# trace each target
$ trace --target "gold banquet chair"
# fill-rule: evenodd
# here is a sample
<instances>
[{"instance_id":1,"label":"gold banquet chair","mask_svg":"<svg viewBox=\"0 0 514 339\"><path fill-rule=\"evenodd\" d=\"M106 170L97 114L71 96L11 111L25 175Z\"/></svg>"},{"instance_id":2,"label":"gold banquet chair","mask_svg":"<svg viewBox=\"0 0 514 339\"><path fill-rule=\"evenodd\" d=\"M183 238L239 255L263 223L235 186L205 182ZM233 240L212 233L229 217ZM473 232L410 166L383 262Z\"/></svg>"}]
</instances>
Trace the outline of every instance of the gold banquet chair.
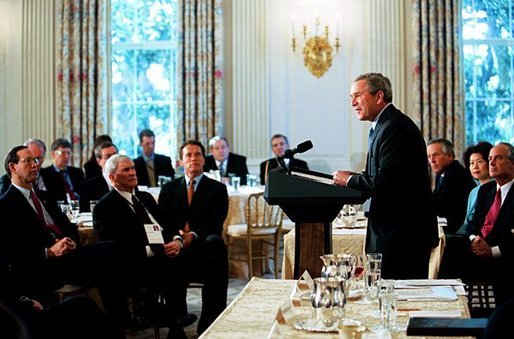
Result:
<instances>
[{"instance_id":1,"label":"gold banquet chair","mask_svg":"<svg viewBox=\"0 0 514 339\"><path fill-rule=\"evenodd\" d=\"M267 244L273 246L274 252L274 269L275 277L278 278L279 256L279 249L282 223L284 214L279 206L268 205L263 196L263 192L251 194L247 199L245 210L246 224L236 224L228 226L227 233L229 248L229 259L237 261L247 261L250 279L253 275L253 260L262 260L263 267L269 257L267 249L264 245ZM233 256L234 250L238 246L246 247L246 258ZM253 241L259 241L259 244Z\"/></svg>"}]
</instances>

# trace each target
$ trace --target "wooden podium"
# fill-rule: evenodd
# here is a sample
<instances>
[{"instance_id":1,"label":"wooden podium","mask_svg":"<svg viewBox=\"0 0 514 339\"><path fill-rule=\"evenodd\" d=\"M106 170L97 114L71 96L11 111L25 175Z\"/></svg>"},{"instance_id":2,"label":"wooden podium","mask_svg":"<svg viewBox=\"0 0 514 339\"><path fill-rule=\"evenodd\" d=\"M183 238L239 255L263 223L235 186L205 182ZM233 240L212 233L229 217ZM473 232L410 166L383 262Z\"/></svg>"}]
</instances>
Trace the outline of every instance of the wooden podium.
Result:
<instances>
[{"instance_id":1,"label":"wooden podium","mask_svg":"<svg viewBox=\"0 0 514 339\"><path fill-rule=\"evenodd\" d=\"M332 176L327 174L301 169L293 168L289 174L280 169L273 169L268 174L264 195L265 200L271 205L279 205L285 213L295 224L295 251L294 278L298 279L306 269L312 277L320 276L323 264L319 256L332 252L332 221L338 214L344 204L359 204L364 202L365 198L361 192L345 187L333 185Z\"/></svg>"}]
</instances>

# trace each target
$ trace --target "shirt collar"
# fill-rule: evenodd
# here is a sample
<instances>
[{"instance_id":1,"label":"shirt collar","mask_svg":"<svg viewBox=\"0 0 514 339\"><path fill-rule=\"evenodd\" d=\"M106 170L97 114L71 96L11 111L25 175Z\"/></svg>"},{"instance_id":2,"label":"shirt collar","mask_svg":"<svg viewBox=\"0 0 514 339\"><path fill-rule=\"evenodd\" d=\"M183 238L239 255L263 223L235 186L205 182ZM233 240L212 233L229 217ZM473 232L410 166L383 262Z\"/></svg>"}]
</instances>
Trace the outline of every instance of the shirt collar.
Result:
<instances>
[{"instance_id":1,"label":"shirt collar","mask_svg":"<svg viewBox=\"0 0 514 339\"><path fill-rule=\"evenodd\" d=\"M497 190L500 189L501 189L502 204L505 199L514 182L514 179L507 183L502 186L496 185L497 186Z\"/></svg>"},{"instance_id":2,"label":"shirt collar","mask_svg":"<svg viewBox=\"0 0 514 339\"><path fill-rule=\"evenodd\" d=\"M203 173L193 178L195 181L195 186L197 186L200 181L203 177ZM191 179L186 174L184 177L185 179L186 187L188 187L190 183Z\"/></svg>"},{"instance_id":3,"label":"shirt collar","mask_svg":"<svg viewBox=\"0 0 514 339\"><path fill-rule=\"evenodd\" d=\"M28 199L30 198L30 194L32 190L22 187L13 183L11 184L16 187L24 196L27 200Z\"/></svg>"},{"instance_id":4,"label":"shirt collar","mask_svg":"<svg viewBox=\"0 0 514 339\"><path fill-rule=\"evenodd\" d=\"M123 191L120 190L115 187L113 188L125 199L131 204L132 204L132 197L133 193L129 192Z\"/></svg>"},{"instance_id":5,"label":"shirt collar","mask_svg":"<svg viewBox=\"0 0 514 339\"><path fill-rule=\"evenodd\" d=\"M62 172L66 172L67 168L67 167L63 169L60 169L54 164L51 165L54 167L55 171L59 173Z\"/></svg>"},{"instance_id":6,"label":"shirt collar","mask_svg":"<svg viewBox=\"0 0 514 339\"><path fill-rule=\"evenodd\" d=\"M145 160L146 163L149 160L154 161L155 155L155 153L151 154L150 156L148 156L144 154L142 155L144 160Z\"/></svg>"}]
</instances>

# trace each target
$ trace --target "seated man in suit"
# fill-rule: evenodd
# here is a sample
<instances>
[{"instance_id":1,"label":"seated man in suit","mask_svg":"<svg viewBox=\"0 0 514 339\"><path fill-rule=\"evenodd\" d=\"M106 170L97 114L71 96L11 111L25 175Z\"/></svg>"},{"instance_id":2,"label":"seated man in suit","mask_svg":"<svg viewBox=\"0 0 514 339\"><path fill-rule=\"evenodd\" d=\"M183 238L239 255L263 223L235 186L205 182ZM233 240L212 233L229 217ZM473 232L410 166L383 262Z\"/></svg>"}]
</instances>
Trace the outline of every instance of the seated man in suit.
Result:
<instances>
[{"instance_id":1,"label":"seated man in suit","mask_svg":"<svg viewBox=\"0 0 514 339\"><path fill-rule=\"evenodd\" d=\"M203 167L205 163L205 149L199 141L192 140L184 143L180 148L179 153L184 170L185 176L164 185L159 195L159 206L163 214L166 225L179 229L184 240L184 247L181 252L181 258L184 262L184 270L188 281L202 282L204 286L202 292L202 311L197 330L198 334L203 333L207 328L226 307L228 282L228 255L226 246L222 238L223 224L228 212L228 193L225 185L209 178L203 174Z\"/></svg>"},{"instance_id":2,"label":"seated man in suit","mask_svg":"<svg viewBox=\"0 0 514 339\"><path fill-rule=\"evenodd\" d=\"M494 181L482 184L478 192L475 210L471 221L463 226L460 231L463 236L459 237L455 236L448 239L442 261L440 273L441 278L461 278L464 282L481 280L490 282L493 288L496 304L498 305L509 299L514 297L514 290L510 281L514 270L514 191L512 187L514 180L514 147L507 143L499 143L490 150L489 157L489 172Z\"/></svg>"},{"instance_id":3,"label":"seated man in suit","mask_svg":"<svg viewBox=\"0 0 514 339\"><path fill-rule=\"evenodd\" d=\"M275 157L261 162L260 167L260 176L261 184L264 186L268 171L279 166L279 164L276 158L284 155L284 152L289 148L289 144L288 140L286 136L281 134L274 134L271 139L271 143L272 151ZM308 169L308 163L300 159L292 158L294 159L284 159L286 166L291 167L295 167L299 168Z\"/></svg>"},{"instance_id":4,"label":"seated man in suit","mask_svg":"<svg viewBox=\"0 0 514 339\"><path fill-rule=\"evenodd\" d=\"M118 330L121 337L127 313L123 313L123 302L119 277L116 274L113 247L111 243L99 243L82 247L78 246L78 232L76 226L71 224L66 216L61 211L56 202L50 198L48 193L34 188L34 181L37 175L37 160L26 146L16 146L7 153L4 165L6 171L11 176L12 184L6 193L0 198L3 232L0 238L0 251L10 263L15 283L20 289L31 295L52 297L51 292L67 283L90 287L98 287L106 313L110 321ZM48 300L40 299L44 304Z\"/></svg>"},{"instance_id":5,"label":"seated man in suit","mask_svg":"<svg viewBox=\"0 0 514 339\"><path fill-rule=\"evenodd\" d=\"M85 180L81 186L79 191L80 193L80 212L90 212L90 200L99 200L111 190L110 182L106 174L100 174L98 176ZM117 147L111 142L106 141L96 146L94 151L97 163L100 167L102 172L103 172L106 161L113 155L118 153Z\"/></svg>"},{"instance_id":6,"label":"seated man in suit","mask_svg":"<svg viewBox=\"0 0 514 339\"><path fill-rule=\"evenodd\" d=\"M224 137L215 136L209 140L210 155L205 158L204 172L208 172L211 170L219 170L222 178L226 178L223 182L228 182L229 173L235 176L240 177L240 181L241 185L246 185L248 170L246 162L246 157L241 155L230 152L230 147L226 138Z\"/></svg>"},{"instance_id":7,"label":"seated man in suit","mask_svg":"<svg viewBox=\"0 0 514 339\"><path fill-rule=\"evenodd\" d=\"M45 186L44 181L41 177L40 169L45 159L46 150L46 146L44 142L39 139L28 139L23 145L27 146L34 156L34 157L38 159L38 172L35 183L37 187L41 190L46 190ZM0 177L0 196L7 191L11 183L10 176L6 173Z\"/></svg>"},{"instance_id":8,"label":"seated man in suit","mask_svg":"<svg viewBox=\"0 0 514 339\"><path fill-rule=\"evenodd\" d=\"M123 270L127 275L128 283L131 289L138 290L149 287L156 289L166 297L166 313L165 325L170 327L169 338L186 337L181 326L193 323L197 319L191 318L185 318L187 307L186 303L187 285L181 271L177 257L182 250L183 241L177 229L164 224L162 220L160 211L154 198L149 193L136 190L138 182L133 161L127 156L117 154L107 160L104 171L108 174L113 189L98 202L93 211L94 227L99 232L101 240L110 240L115 242L124 258ZM162 229L163 244L150 243L145 228L146 224L161 225Z\"/></svg>"},{"instance_id":9,"label":"seated man in suit","mask_svg":"<svg viewBox=\"0 0 514 339\"><path fill-rule=\"evenodd\" d=\"M41 169L41 175L45 183L47 191L50 193L55 200L60 200L64 201L73 200L79 200L79 195L78 191L84 179L84 174L81 168L69 166L72 153L72 146L70 142L63 138L58 138L51 144L51 152L53 160L53 164L51 166Z\"/></svg>"},{"instance_id":10,"label":"seated man in suit","mask_svg":"<svg viewBox=\"0 0 514 339\"><path fill-rule=\"evenodd\" d=\"M462 225L466 216L468 198L470 192L476 185L470 174L455 158L452 143L446 139L435 139L428 142L427 147L428 160L432 170L432 172L436 174L435 187L432 195L437 216L447 219L447 226L443 227L445 234L454 234Z\"/></svg>"},{"instance_id":11,"label":"seated man in suit","mask_svg":"<svg viewBox=\"0 0 514 339\"><path fill-rule=\"evenodd\" d=\"M138 184L143 186L154 187L158 186L158 176L165 176L173 178L175 174L170 157L154 153L155 147L155 134L150 129L144 129L139 133L140 145L142 148L142 155L134 160L136 172L137 174Z\"/></svg>"}]
</instances>

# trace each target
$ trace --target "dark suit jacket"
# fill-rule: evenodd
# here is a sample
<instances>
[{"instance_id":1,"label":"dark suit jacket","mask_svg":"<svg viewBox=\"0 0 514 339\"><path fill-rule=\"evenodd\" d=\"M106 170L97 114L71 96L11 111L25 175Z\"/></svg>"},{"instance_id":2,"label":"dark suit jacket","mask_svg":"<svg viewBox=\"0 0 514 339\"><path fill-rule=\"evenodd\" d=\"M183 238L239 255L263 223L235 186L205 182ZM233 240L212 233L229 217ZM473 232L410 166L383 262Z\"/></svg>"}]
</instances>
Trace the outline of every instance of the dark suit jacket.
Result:
<instances>
[{"instance_id":1,"label":"dark suit jacket","mask_svg":"<svg viewBox=\"0 0 514 339\"><path fill-rule=\"evenodd\" d=\"M85 180L90 179L102 174L102 169L95 157L94 159L90 159L86 162L83 164L85 175Z\"/></svg>"},{"instance_id":2,"label":"dark suit jacket","mask_svg":"<svg viewBox=\"0 0 514 339\"><path fill-rule=\"evenodd\" d=\"M352 176L348 183L348 187L359 190L371 197L366 240L366 253L378 252L383 254L382 273L383 278L426 278L428 273L428 265L430 250L437 244L438 238L437 222L432 205L426 146L423 137L413 121L390 104L382 113L373 133L367 157L366 171Z\"/></svg>"},{"instance_id":3,"label":"dark suit jacket","mask_svg":"<svg viewBox=\"0 0 514 339\"><path fill-rule=\"evenodd\" d=\"M80 197L79 201L80 205L80 212L90 212L90 208L89 203L92 200L100 200L103 196L109 192L109 187L103 175L100 175L93 178L84 181L79 190Z\"/></svg>"},{"instance_id":4,"label":"dark suit jacket","mask_svg":"<svg viewBox=\"0 0 514 339\"><path fill-rule=\"evenodd\" d=\"M40 171L42 177L44 181L47 191L51 194L52 198L58 201L61 200L67 201L65 186L64 182L60 173L56 171L54 166L50 165L49 167L43 168ZM79 195L79 190L84 180L84 174L82 169L76 167L68 166L67 169L68 174L73 187L72 186L73 191Z\"/></svg>"},{"instance_id":5,"label":"dark suit jacket","mask_svg":"<svg viewBox=\"0 0 514 339\"><path fill-rule=\"evenodd\" d=\"M230 152L228 157L226 173L227 175L224 177L228 177L228 173L233 173L241 179L241 185L246 185L247 179L247 174L249 173L246 162L246 158L247 157ZM205 156L204 172L208 172L211 170L218 170L215 159L212 155Z\"/></svg>"},{"instance_id":6,"label":"dark suit jacket","mask_svg":"<svg viewBox=\"0 0 514 339\"><path fill-rule=\"evenodd\" d=\"M437 215L447 219L447 225L444 229L445 233L455 233L462 225L466 216L468 198L470 192L476 185L470 174L469 170L465 169L457 160L455 160L445 169L441 184L436 186L432 195L434 200L434 204ZM437 175L436 182L440 179L440 175Z\"/></svg>"},{"instance_id":7,"label":"dark suit jacket","mask_svg":"<svg viewBox=\"0 0 514 339\"><path fill-rule=\"evenodd\" d=\"M17 283L24 285L28 291L36 286L46 291L52 282L44 281L47 276L45 266L46 259L45 254L45 249L52 246L55 242L54 238L40 219L35 211L22 194L15 186L11 186L7 192L0 199L0 209L3 220L2 235L0 239L0 249L13 265L13 273L17 279ZM70 223L67 217L63 214L55 201L44 191L35 190L36 194L49 214L62 231L64 236L69 236L78 243L78 232L76 227ZM41 284L33 284L32 279L41 279Z\"/></svg>"},{"instance_id":8,"label":"dark suit jacket","mask_svg":"<svg viewBox=\"0 0 514 339\"><path fill-rule=\"evenodd\" d=\"M183 229L187 221L191 230L197 234L200 240L205 239L210 233L222 237L223 224L227 215L228 209L228 193L225 185L221 183L211 179L204 175L198 184L190 207L188 207L187 196L187 191L184 176L164 185L159 196L159 206L161 210L166 224L175 229Z\"/></svg>"},{"instance_id":9,"label":"dark suit jacket","mask_svg":"<svg viewBox=\"0 0 514 339\"><path fill-rule=\"evenodd\" d=\"M266 169L266 164L269 163L268 167L268 171L272 169L276 168L279 166L278 162L275 158L271 158L267 160L260 163L260 179L261 185L265 185ZM295 167L305 169L309 169L308 166L307 162L304 161L300 159L293 158L290 162L289 167Z\"/></svg>"},{"instance_id":10,"label":"dark suit jacket","mask_svg":"<svg viewBox=\"0 0 514 339\"><path fill-rule=\"evenodd\" d=\"M163 155L158 154L154 154L154 159L155 179L157 183L159 175L168 176L173 179L175 172L172 166L171 158ZM134 159L135 167L138 180L138 185L149 186L149 179L145 161L142 155L138 157L139 158Z\"/></svg>"},{"instance_id":11,"label":"dark suit jacket","mask_svg":"<svg viewBox=\"0 0 514 339\"><path fill-rule=\"evenodd\" d=\"M11 181L10 177L6 174L5 174L0 177L0 195L4 194L8 190L10 185L11 185Z\"/></svg>"},{"instance_id":12,"label":"dark suit jacket","mask_svg":"<svg viewBox=\"0 0 514 339\"><path fill-rule=\"evenodd\" d=\"M99 233L101 240L114 240L125 255L136 260L141 260L146 258L146 251L145 246L149 244L144 227L144 221L139 218L131 207L127 200L121 196L117 190L113 189L102 198L100 200L95 207L93 212L94 226ZM178 235L178 231L164 224L160 211L155 200L152 195L147 192L136 191L135 195L156 220L164 229L163 236L165 243L173 240L173 235Z\"/></svg>"}]
</instances>

